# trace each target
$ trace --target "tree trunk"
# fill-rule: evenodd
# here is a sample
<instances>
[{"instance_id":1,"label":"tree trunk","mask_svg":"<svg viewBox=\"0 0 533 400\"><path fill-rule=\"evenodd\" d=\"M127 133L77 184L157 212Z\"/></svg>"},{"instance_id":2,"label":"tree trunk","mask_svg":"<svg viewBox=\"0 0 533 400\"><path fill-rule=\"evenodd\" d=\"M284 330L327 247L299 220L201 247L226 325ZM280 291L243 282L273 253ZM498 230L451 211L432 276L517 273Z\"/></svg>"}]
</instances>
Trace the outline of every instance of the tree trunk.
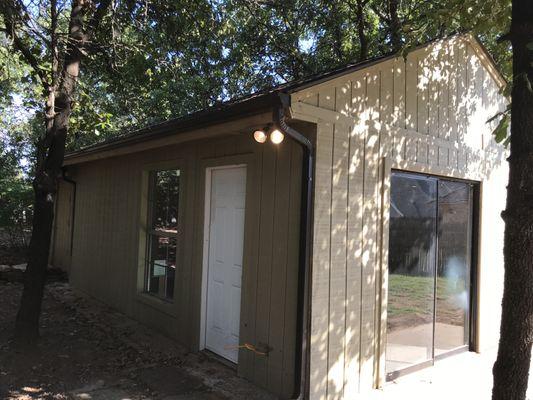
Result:
<instances>
[{"instance_id":1,"label":"tree trunk","mask_svg":"<svg viewBox=\"0 0 533 400\"><path fill-rule=\"evenodd\" d=\"M530 87L533 83L533 0L513 0L512 21L509 37L513 48L513 70L512 105L508 188L506 209L502 214L505 224L504 251L505 272L499 347L497 359L493 368L494 385L492 395L492 400L523 400L526 395L531 357L533 326L533 142L533 91Z\"/></svg>"},{"instance_id":2,"label":"tree trunk","mask_svg":"<svg viewBox=\"0 0 533 400\"><path fill-rule=\"evenodd\" d=\"M358 34L360 45L359 57L359 61L365 61L368 57L368 39L366 35L365 28L365 9L366 1L360 0L357 3L356 10L357 26Z\"/></svg>"},{"instance_id":3,"label":"tree trunk","mask_svg":"<svg viewBox=\"0 0 533 400\"><path fill-rule=\"evenodd\" d=\"M335 25L333 29L334 42L333 45L333 51L336 58L335 62L340 63L344 61L344 54L342 46L343 42L342 21L340 17L335 18Z\"/></svg>"},{"instance_id":4,"label":"tree trunk","mask_svg":"<svg viewBox=\"0 0 533 400\"><path fill-rule=\"evenodd\" d=\"M401 49L402 45L401 25L398 14L398 0L389 0L388 6L389 6L390 23L390 27L391 43L393 52L397 52Z\"/></svg>"},{"instance_id":5,"label":"tree trunk","mask_svg":"<svg viewBox=\"0 0 533 400\"><path fill-rule=\"evenodd\" d=\"M65 55L61 78L57 94L52 93L53 114L47 123L45 135L38 145L38 150L36 174L33 185L35 195L34 206L33 227L29 250L29 256L20 308L17 315L15 329L15 339L22 343L31 343L39 337L39 321L51 240L54 211L54 201L64 156L66 139L71 108L72 97L76 86L82 54L82 50L87 40L83 32L83 19L86 6L86 0L73 0L70 17L68 46Z\"/></svg>"},{"instance_id":6,"label":"tree trunk","mask_svg":"<svg viewBox=\"0 0 533 400\"><path fill-rule=\"evenodd\" d=\"M29 256L27 268L25 274L24 288L20 307L17 316L15 334L16 339L25 343L30 343L36 340L39 334L39 318L46 274L47 263L49 254L53 216L53 201L51 196L39 189L35 189L33 228L29 249Z\"/></svg>"}]
</instances>

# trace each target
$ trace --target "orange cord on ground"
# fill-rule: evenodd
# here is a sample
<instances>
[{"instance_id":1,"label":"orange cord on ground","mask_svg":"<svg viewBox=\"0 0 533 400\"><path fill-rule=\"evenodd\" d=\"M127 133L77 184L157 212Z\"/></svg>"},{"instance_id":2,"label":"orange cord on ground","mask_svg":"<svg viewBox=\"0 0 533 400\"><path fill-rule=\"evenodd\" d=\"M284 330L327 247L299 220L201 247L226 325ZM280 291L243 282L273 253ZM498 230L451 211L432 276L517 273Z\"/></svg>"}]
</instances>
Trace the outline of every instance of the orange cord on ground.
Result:
<instances>
[{"instance_id":1,"label":"orange cord on ground","mask_svg":"<svg viewBox=\"0 0 533 400\"><path fill-rule=\"evenodd\" d=\"M225 349L229 350L243 348L253 352L259 355L267 356L268 355L268 351L266 352L264 352L257 350L255 346L251 344L247 343L243 343L245 344L234 346L225 346Z\"/></svg>"}]
</instances>

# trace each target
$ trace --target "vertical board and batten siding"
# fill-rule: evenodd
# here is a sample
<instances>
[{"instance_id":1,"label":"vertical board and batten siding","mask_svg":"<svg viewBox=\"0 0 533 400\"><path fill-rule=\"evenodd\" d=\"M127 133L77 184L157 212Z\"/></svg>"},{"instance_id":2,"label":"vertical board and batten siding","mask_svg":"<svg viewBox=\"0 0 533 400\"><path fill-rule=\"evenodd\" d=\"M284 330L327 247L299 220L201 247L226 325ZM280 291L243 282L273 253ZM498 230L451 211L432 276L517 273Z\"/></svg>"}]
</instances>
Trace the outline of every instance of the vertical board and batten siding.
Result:
<instances>
[{"instance_id":1,"label":"vertical board and batten siding","mask_svg":"<svg viewBox=\"0 0 533 400\"><path fill-rule=\"evenodd\" d=\"M73 220L73 212L74 190L72 183L61 180L59 184L59 188L57 196L55 208L54 225L52 243L52 250L50 259L50 263L54 266L68 272L70 267L71 255L71 236Z\"/></svg>"},{"instance_id":2,"label":"vertical board and batten siding","mask_svg":"<svg viewBox=\"0 0 533 400\"><path fill-rule=\"evenodd\" d=\"M74 165L70 169L77 184L73 249L70 277L73 286L93 296L124 313L169 335L196 351L200 345L205 179L205 167L247 163L247 192L240 336L242 344L247 343L270 350L268 358L241 348L237 373L283 398L289 398L294 392L300 216L302 155L300 146L287 138L281 146L275 146L269 142L259 145L247 133L228 136L176 145ZM145 223L139 219L143 186L143 172L148 166L176 161L182 171L181 206L183 211L174 302L161 308L139 295L139 245L139 233ZM55 253L58 257L63 242L60 232L66 229L62 217L56 227ZM59 201L60 217L66 212L69 203ZM59 199L69 195L65 186L61 185Z\"/></svg>"},{"instance_id":3,"label":"vertical board and batten siding","mask_svg":"<svg viewBox=\"0 0 533 400\"><path fill-rule=\"evenodd\" d=\"M292 94L292 111L294 118L317 123L313 266L310 394L312 399L348 399L383 383L386 318L388 227L388 189L391 168L479 181L482 185L482 218L478 328L480 333L479 347L483 348L493 343L486 331L497 331L498 321L489 314L499 308L486 292L497 293L501 290L501 249L503 225L497 217L505 202L504 184L506 172L503 149L494 143L487 120L506 105L506 100L498 93L502 82L477 43L467 36L457 36L413 51L404 58L389 59Z\"/></svg>"}]
</instances>

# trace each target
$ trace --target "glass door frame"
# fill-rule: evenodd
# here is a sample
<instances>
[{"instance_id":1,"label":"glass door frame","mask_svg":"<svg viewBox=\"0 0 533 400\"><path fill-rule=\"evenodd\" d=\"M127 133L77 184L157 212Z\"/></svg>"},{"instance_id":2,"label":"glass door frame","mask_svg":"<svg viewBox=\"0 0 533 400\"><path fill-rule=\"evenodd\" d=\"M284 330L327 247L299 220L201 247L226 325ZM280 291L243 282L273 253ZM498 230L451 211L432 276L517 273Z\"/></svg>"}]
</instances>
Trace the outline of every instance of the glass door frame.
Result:
<instances>
[{"instance_id":1,"label":"glass door frame","mask_svg":"<svg viewBox=\"0 0 533 400\"><path fill-rule=\"evenodd\" d=\"M476 351L477 347L477 325L478 299L479 295L478 288L478 284L480 232L480 212L481 184L477 181L444 176L397 169L389 169L389 181L392 185L392 175L395 173L402 175L411 175L437 180L437 200L439 196L438 191L439 187L438 183L442 180L470 184L472 189L470 249L470 272L468 316L467 320L468 326L468 343L435 356L435 337L437 292L437 270L439 261L438 252L439 248L438 221L436 225L436 246L433 307L434 320L433 325L433 340L432 358L428 360L391 372L385 372L385 381L389 382L406 375L434 365L436 361L452 356L469 351ZM391 199L389 194L388 202L388 212L390 212L390 203ZM387 261L387 275L389 266ZM392 189L389 185L389 191ZM381 351L385 352L386 348Z\"/></svg>"}]
</instances>

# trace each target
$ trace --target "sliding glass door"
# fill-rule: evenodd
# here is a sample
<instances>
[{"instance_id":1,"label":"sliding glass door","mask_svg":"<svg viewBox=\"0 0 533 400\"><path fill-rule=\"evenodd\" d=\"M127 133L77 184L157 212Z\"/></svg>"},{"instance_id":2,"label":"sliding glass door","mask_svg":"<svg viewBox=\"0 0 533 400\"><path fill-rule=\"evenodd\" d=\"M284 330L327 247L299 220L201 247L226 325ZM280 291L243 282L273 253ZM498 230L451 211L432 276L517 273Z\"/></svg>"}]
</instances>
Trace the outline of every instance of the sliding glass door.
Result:
<instances>
[{"instance_id":1,"label":"sliding glass door","mask_svg":"<svg viewBox=\"0 0 533 400\"><path fill-rule=\"evenodd\" d=\"M435 349L435 356L448 352L467 345L469 341L470 293L470 273L472 230L472 186L467 183L453 181L439 180L438 201L438 250L436 292Z\"/></svg>"},{"instance_id":2,"label":"sliding glass door","mask_svg":"<svg viewBox=\"0 0 533 400\"><path fill-rule=\"evenodd\" d=\"M472 184L401 172L393 172L391 180L391 192L389 238L389 277L386 355L386 371L389 379L395 377L402 371L430 364L439 355L467 347L469 339L471 235L472 219Z\"/></svg>"},{"instance_id":3,"label":"sliding glass door","mask_svg":"<svg viewBox=\"0 0 533 400\"><path fill-rule=\"evenodd\" d=\"M436 179L413 175L393 173L391 184L390 222L389 235L389 284L387 318L387 372L395 371L433 359L433 333L435 278L435 262L437 217L437 183Z\"/></svg>"}]
</instances>

